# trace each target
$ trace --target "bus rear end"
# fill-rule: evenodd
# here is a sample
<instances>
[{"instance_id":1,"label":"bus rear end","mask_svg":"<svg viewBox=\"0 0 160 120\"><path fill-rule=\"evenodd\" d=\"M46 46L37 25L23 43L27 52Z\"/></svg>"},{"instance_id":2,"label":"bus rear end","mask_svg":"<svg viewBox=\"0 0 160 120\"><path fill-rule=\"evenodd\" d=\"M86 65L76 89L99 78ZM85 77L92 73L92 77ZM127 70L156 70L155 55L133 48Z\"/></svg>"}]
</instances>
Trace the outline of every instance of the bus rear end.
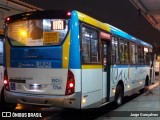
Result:
<instances>
[{"instance_id":1,"label":"bus rear end","mask_svg":"<svg viewBox=\"0 0 160 120\"><path fill-rule=\"evenodd\" d=\"M71 17L69 13L62 11L58 12L58 11L53 12L41 12L20 14L6 18L6 28L5 32L6 36L6 68L4 72L4 79L6 96L5 97L6 101L9 102L17 103L38 105L51 106L65 107L72 108L80 108L80 93L75 91L75 76L73 72L68 68L69 60L70 38L70 23Z\"/></svg>"}]
</instances>

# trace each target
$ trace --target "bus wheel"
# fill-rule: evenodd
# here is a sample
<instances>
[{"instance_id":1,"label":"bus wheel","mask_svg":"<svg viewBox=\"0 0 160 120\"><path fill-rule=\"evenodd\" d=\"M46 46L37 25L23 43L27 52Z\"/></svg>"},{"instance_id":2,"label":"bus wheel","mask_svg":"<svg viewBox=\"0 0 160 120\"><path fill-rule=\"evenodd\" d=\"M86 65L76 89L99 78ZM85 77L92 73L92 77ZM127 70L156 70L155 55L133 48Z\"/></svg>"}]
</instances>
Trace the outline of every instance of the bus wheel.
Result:
<instances>
[{"instance_id":1,"label":"bus wheel","mask_svg":"<svg viewBox=\"0 0 160 120\"><path fill-rule=\"evenodd\" d=\"M2 88L1 95L1 103L0 103L3 109L6 110L12 111L13 110L16 108L17 104L13 103L7 103L5 102L4 93L4 88Z\"/></svg>"},{"instance_id":2,"label":"bus wheel","mask_svg":"<svg viewBox=\"0 0 160 120\"><path fill-rule=\"evenodd\" d=\"M122 104L123 100L124 93L122 85L118 84L116 88L115 99L116 106L120 106Z\"/></svg>"}]
</instances>

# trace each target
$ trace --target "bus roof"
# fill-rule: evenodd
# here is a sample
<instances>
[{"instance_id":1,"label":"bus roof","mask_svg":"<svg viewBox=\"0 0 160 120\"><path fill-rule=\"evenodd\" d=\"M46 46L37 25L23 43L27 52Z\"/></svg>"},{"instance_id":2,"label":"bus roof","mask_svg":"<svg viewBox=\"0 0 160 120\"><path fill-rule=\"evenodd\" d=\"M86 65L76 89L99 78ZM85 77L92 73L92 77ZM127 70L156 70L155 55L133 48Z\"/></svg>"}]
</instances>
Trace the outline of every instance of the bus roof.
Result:
<instances>
[{"instance_id":1,"label":"bus roof","mask_svg":"<svg viewBox=\"0 0 160 120\"><path fill-rule=\"evenodd\" d=\"M87 15L86 15L83 13L76 11L78 14L78 18L82 21L97 27L111 33L122 37L129 40L145 46L153 48L152 47L152 45L148 43L136 38L121 30L109 24L101 22Z\"/></svg>"},{"instance_id":2,"label":"bus roof","mask_svg":"<svg viewBox=\"0 0 160 120\"><path fill-rule=\"evenodd\" d=\"M78 14L78 16L79 20L80 20L91 25L95 26L104 30L108 32L110 32L110 26L106 24L91 17L87 15L86 15L83 13L76 11Z\"/></svg>"},{"instance_id":3,"label":"bus roof","mask_svg":"<svg viewBox=\"0 0 160 120\"><path fill-rule=\"evenodd\" d=\"M137 43L145 46L153 48L152 47L152 45L137 38L132 36L125 32L111 25L106 23L106 24L110 26L110 29L111 33L116 35L120 36L129 40Z\"/></svg>"}]
</instances>

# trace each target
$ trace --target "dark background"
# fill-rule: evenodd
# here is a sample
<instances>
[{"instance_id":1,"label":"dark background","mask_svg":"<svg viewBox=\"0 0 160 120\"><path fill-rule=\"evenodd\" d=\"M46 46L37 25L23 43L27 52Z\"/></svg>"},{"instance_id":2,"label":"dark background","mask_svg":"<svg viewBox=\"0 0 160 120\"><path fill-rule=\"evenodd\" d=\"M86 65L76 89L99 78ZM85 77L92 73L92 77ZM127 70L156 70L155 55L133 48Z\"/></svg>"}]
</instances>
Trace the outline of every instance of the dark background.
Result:
<instances>
[{"instance_id":1,"label":"dark background","mask_svg":"<svg viewBox=\"0 0 160 120\"><path fill-rule=\"evenodd\" d=\"M160 31L159 31L152 26L145 18L143 15L139 14L138 13L137 9L128 1L130 0L20 0L29 3L38 7L40 7L46 10L72 10L74 9L84 13L101 21L104 22L108 23L132 35L144 41L148 42L153 45L158 44L160 44Z\"/></svg>"}]
</instances>

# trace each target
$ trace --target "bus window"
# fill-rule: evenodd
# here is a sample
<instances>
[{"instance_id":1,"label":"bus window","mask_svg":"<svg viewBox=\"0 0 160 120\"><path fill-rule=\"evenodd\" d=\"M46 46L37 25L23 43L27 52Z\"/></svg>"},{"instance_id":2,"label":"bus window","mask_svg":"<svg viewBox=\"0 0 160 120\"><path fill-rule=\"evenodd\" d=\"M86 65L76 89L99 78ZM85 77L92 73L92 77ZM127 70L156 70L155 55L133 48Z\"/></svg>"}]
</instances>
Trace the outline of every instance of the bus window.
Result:
<instances>
[{"instance_id":1,"label":"bus window","mask_svg":"<svg viewBox=\"0 0 160 120\"><path fill-rule=\"evenodd\" d=\"M130 60L131 64L135 64L136 62L136 51L135 44L131 43L130 47L130 51L131 61Z\"/></svg>"},{"instance_id":2,"label":"bus window","mask_svg":"<svg viewBox=\"0 0 160 120\"><path fill-rule=\"evenodd\" d=\"M106 65L107 63L107 57L106 59L107 55L107 45L105 44L103 44L103 65Z\"/></svg>"},{"instance_id":3,"label":"bus window","mask_svg":"<svg viewBox=\"0 0 160 120\"><path fill-rule=\"evenodd\" d=\"M118 51L119 53L118 46L118 39L116 37L112 37L112 60L113 64L119 64L119 56Z\"/></svg>"},{"instance_id":4,"label":"bus window","mask_svg":"<svg viewBox=\"0 0 160 120\"><path fill-rule=\"evenodd\" d=\"M86 63L95 63L99 62L99 58L98 43L98 31L85 27L83 27L81 28L82 34L82 52L83 62Z\"/></svg>"},{"instance_id":5,"label":"bus window","mask_svg":"<svg viewBox=\"0 0 160 120\"><path fill-rule=\"evenodd\" d=\"M144 63L147 64L147 54L149 51L147 47L144 47Z\"/></svg>"},{"instance_id":6,"label":"bus window","mask_svg":"<svg viewBox=\"0 0 160 120\"><path fill-rule=\"evenodd\" d=\"M144 50L142 46L139 46L137 47L138 51L137 49L138 55L138 64L144 64Z\"/></svg>"},{"instance_id":7,"label":"bus window","mask_svg":"<svg viewBox=\"0 0 160 120\"><path fill-rule=\"evenodd\" d=\"M60 19L37 19L35 20L22 20L13 22L8 25L7 35L12 46L44 46L57 45L61 44L64 40L66 35L67 35L68 29L68 20Z\"/></svg>"},{"instance_id":8,"label":"bus window","mask_svg":"<svg viewBox=\"0 0 160 120\"><path fill-rule=\"evenodd\" d=\"M125 64L127 64L129 63L129 53L128 42L124 42L124 50L125 62L124 60Z\"/></svg>"},{"instance_id":9,"label":"bus window","mask_svg":"<svg viewBox=\"0 0 160 120\"><path fill-rule=\"evenodd\" d=\"M122 38L119 42L120 58L120 63L123 64L128 64L129 60L128 53L128 43L124 41L123 40Z\"/></svg>"}]
</instances>

